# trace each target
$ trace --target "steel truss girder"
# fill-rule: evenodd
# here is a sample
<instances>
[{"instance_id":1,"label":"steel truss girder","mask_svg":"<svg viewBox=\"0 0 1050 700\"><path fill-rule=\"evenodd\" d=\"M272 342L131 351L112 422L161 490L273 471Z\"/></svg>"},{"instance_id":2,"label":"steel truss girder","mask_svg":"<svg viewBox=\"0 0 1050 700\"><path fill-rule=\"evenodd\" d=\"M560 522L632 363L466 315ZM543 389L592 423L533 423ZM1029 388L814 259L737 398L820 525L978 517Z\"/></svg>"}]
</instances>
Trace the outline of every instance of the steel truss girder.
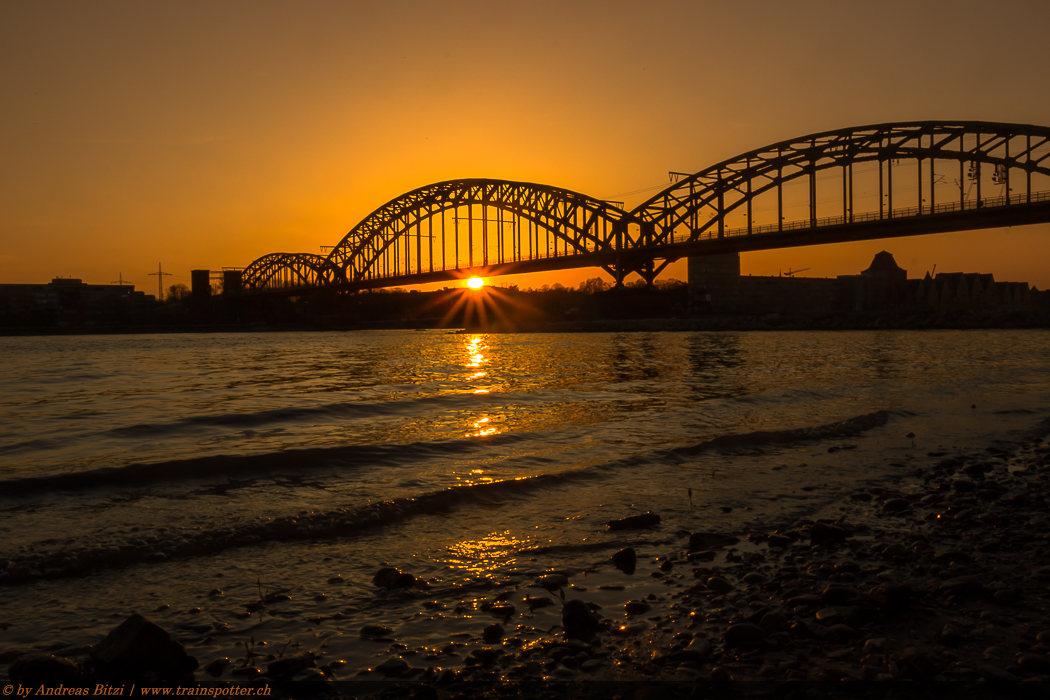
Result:
<instances>
[{"instance_id":1,"label":"steel truss girder","mask_svg":"<svg viewBox=\"0 0 1050 700\"><path fill-rule=\"evenodd\" d=\"M698 240L717 227L720 238L726 215L748 205L757 197L793 180L835 167L846 168L856 163L875 161L924 160L952 161L1005 167L1006 171L1019 170L1028 177L1032 174L1050 175L1050 127L988 122L941 122L925 121L856 127L815 134L770 145L727 160L680 180L631 211L647 223L653 235L650 245L659 246L674 241L674 231L685 224L690 231L689 240Z\"/></svg>"},{"instance_id":2,"label":"steel truss girder","mask_svg":"<svg viewBox=\"0 0 1050 700\"><path fill-rule=\"evenodd\" d=\"M615 251L625 244L628 223L637 223L633 216L613 204L564 189L531 183L483 179L465 179L432 184L397 197L376 210L356 226L332 249L327 258L330 267L338 272L338 282L356 282L380 276L376 265L380 258L402 239L406 240L428 220L465 207L481 206L512 214L561 240L574 254Z\"/></svg>"},{"instance_id":3,"label":"steel truss girder","mask_svg":"<svg viewBox=\"0 0 1050 700\"><path fill-rule=\"evenodd\" d=\"M291 287L307 287L322 286L330 283L334 280L336 272L324 257L307 253L272 253L254 261L242 272L242 283L245 289L275 289Z\"/></svg>"},{"instance_id":4,"label":"steel truss girder","mask_svg":"<svg viewBox=\"0 0 1050 700\"><path fill-rule=\"evenodd\" d=\"M555 256L526 257L520 247L508 259L501 252L492 274L595 265L604 268L619 282L635 271L650 283L669 262L684 255L701 254L717 249L752 250L885 236L890 229L870 224L883 221L883 163L888 185L887 219L893 219L892 163L903 160L918 164L919 208L906 215L927 221L895 222L889 235L912 235L927 232L963 229L969 220L977 228L993 226L995 221L1022 223L1050 220L1047 207L1032 197L1032 175L1050 176L1050 128L1006 123L925 121L846 128L784 141L731 158L676 182L632 211L569 190L531 183L484 179L464 179L428 185L395 198L373 212L350 231L326 257L309 254L273 253L255 261L242 273L245 290L324 286L363 289L460 275L461 267L436 267L431 253L429 270L422 270L422 256L417 253L415 272L411 268L411 250L397 246L410 243L414 227L418 245L423 223L467 207L469 221L474 206L489 208L508 213L533 226L548 233L554 236ZM810 180L810 216L805 227L777 225L752 231L754 198L776 189L782 202L783 184L808 176ZM934 167L928 164L932 203L926 207L922 198L923 162L955 161L959 166L960 200L957 208L933 207ZM853 164L879 161L879 221L853 216ZM815 173L833 168L842 168L843 217L817 222ZM997 207L998 212L977 212L982 205L980 166L992 166L1006 178L1006 203L983 200ZM746 207L747 244L738 232L725 231L726 216ZM962 192L963 169L967 163L976 169L977 200ZM1012 173L1024 178L1027 202L1009 194ZM405 258L405 266L383 271L378 264L393 252ZM678 238L675 231L684 225L689 234ZM453 240L461 233L453 226Z\"/></svg>"}]
</instances>

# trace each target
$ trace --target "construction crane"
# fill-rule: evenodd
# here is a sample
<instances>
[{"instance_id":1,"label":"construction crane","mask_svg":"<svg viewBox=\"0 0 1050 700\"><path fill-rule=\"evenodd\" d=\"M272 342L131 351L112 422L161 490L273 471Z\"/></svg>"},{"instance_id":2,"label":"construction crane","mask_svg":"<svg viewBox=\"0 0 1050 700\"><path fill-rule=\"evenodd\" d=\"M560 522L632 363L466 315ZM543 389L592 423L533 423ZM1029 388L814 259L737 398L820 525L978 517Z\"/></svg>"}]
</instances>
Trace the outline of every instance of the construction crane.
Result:
<instances>
[{"instance_id":1,"label":"construction crane","mask_svg":"<svg viewBox=\"0 0 1050 700\"><path fill-rule=\"evenodd\" d=\"M807 271L812 268L805 268L794 270L789 269L784 275L790 277L801 272Z\"/></svg>"}]
</instances>

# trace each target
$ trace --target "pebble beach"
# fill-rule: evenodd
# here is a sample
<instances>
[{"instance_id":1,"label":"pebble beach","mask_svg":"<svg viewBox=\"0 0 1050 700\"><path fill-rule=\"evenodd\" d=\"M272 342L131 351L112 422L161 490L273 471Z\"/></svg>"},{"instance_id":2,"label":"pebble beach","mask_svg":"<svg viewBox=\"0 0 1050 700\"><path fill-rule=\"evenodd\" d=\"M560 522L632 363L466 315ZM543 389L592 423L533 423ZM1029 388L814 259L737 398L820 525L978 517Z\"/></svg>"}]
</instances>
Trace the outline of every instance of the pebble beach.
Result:
<instances>
[{"instance_id":1,"label":"pebble beach","mask_svg":"<svg viewBox=\"0 0 1050 700\"><path fill-rule=\"evenodd\" d=\"M251 640L240 658L197 656L196 680L354 681L421 682L447 692L465 682L545 681L970 681L1014 684L1047 680L1050 675L1050 565L1046 500L1050 492L1050 422L1044 421L1017 442L1000 441L981 452L961 454L913 454L891 477L859 485L843 499L826 504L806 517L761 530L729 532L664 532L653 513L607 527L646 528L659 535L650 547L620 549L612 559L589 561L575 569L544 569L539 551L534 566L507 580L468 590L441 589L390 566L377 572L371 584L403 603L417 602L416 620L402 628L367 624L359 630L357 664L331 655L324 644L280 649L274 641ZM284 615L295 602L288 594L264 592L261 598L245 605L245 615ZM64 651L78 669L90 668L91 647ZM28 655L8 669L13 682L44 657ZM314 619L317 631L347 616L335 612ZM447 631L435 642L428 620Z\"/></svg>"}]
</instances>

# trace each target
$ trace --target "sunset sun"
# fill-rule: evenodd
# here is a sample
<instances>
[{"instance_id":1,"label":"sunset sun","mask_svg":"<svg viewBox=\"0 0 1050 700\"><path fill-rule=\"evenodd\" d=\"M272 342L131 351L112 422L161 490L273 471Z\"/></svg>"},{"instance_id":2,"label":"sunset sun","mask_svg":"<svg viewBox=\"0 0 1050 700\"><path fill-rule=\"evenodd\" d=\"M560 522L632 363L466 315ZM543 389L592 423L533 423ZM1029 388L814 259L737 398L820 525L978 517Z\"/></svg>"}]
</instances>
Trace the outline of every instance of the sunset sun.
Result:
<instances>
[{"instance_id":1,"label":"sunset sun","mask_svg":"<svg viewBox=\"0 0 1050 700\"><path fill-rule=\"evenodd\" d=\"M472 289L479 289L485 285L483 278L473 277L468 280L467 285Z\"/></svg>"}]
</instances>

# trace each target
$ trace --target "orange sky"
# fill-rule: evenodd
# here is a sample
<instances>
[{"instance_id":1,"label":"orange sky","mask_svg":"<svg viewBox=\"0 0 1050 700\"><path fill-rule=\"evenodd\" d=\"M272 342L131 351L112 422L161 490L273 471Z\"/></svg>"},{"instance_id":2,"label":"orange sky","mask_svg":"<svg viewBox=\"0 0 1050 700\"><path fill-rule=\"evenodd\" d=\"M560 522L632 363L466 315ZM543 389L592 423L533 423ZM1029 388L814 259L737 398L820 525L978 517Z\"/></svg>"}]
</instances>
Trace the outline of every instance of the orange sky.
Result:
<instances>
[{"instance_id":1,"label":"orange sky","mask_svg":"<svg viewBox=\"0 0 1050 700\"><path fill-rule=\"evenodd\" d=\"M817 131L874 123L925 119L1006 121L1050 125L1050 96L1045 89L1050 4L1042 0L985 2L962 0L855 3L835 1L669 2L188 2L61 2L6 0L0 4L0 75L4 97L0 128L0 283L43 282L62 275L102 284L122 276L148 292L156 291L156 263L175 274L164 282L189 282L189 269L245 265L269 251L314 252L337 241L366 214L404 192L439 180L486 177L546 183L635 206L667 183L668 170L692 172L755 147ZM808 267L807 276L855 274L884 248L914 277L928 270L991 272L998 278L1050 287L1050 225L753 253L742 256L744 273L763 274ZM577 283L599 271L575 270L513 280L523 286ZM684 262L664 274L685 279Z\"/></svg>"}]
</instances>

